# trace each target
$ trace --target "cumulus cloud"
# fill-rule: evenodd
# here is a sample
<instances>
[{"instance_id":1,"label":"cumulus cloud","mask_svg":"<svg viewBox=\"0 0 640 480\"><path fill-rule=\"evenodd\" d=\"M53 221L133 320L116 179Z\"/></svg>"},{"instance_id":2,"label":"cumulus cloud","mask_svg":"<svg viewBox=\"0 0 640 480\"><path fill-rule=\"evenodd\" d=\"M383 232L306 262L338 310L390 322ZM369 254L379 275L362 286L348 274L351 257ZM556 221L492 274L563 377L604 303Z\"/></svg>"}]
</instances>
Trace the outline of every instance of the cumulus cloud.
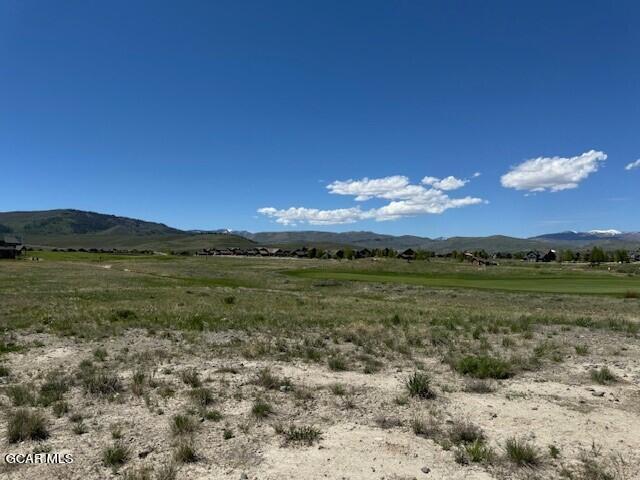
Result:
<instances>
[{"instance_id":1,"label":"cumulus cloud","mask_svg":"<svg viewBox=\"0 0 640 480\"><path fill-rule=\"evenodd\" d=\"M391 199L407 193L407 187L409 187L409 179L405 176L396 175L382 178L370 179L366 177L360 180L334 181L326 187L330 193L334 194L354 196L356 201L365 201L377 197Z\"/></svg>"},{"instance_id":2,"label":"cumulus cloud","mask_svg":"<svg viewBox=\"0 0 640 480\"><path fill-rule=\"evenodd\" d=\"M423 184L432 186L437 189L446 191L455 190L461 188L467 184L469 180L465 180L459 179L453 176L449 176L443 179L427 176L422 179L421 183Z\"/></svg>"},{"instance_id":3,"label":"cumulus cloud","mask_svg":"<svg viewBox=\"0 0 640 480\"><path fill-rule=\"evenodd\" d=\"M574 157L541 157L528 160L514 167L501 177L501 182L504 187L535 192L549 191L554 192L570 189L577 188L580 182L599 169L600 163L605 161L607 156L604 152L592 150Z\"/></svg>"},{"instance_id":4,"label":"cumulus cloud","mask_svg":"<svg viewBox=\"0 0 640 480\"><path fill-rule=\"evenodd\" d=\"M293 207L279 210L272 207L258 208L258 212L269 217L274 218L276 222L285 225L294 225L297 223L306 223L314 225L346 224L355 222L361 219L363 213L359 207L343 209L323 210L311 208L297 207Z\"/></svg>"},{"instance_id":5,"label":"cumulus cloud","mask_svg":"<svg viewBox=\"0 0 640 480\"><path fill-rule=\"evenodd\" d=\"M462 188L469 180L461 180L451 176L443 179L426 176L422 183L429 186L411 184L407 177L399 175L373 179L365 178L358 180L334 181L326 187L331 194L352 196L359 203L375 198L391 201L382 207L365 210L358 207L325 210L301 207L293 207L285 209L277 209L273 207L261 208L257 211L283 225L294 225L300 223L315 225L346 224L364 220L388 221L410 216L429 214L440 214L449 209L484 203L483 199L472 197L452 198L444 191Z\"/></svg>"},{"instance_id":6,"label":"cumulus cloud","mask_svg":"<svg viewBox=\"0 0 640 480\"><path fill-rule=\"evenodd\" d=\"M638 168L640 168L640 159L637 160L626 165L625 170L629 171Z\"/></svg>"}]
</instances>

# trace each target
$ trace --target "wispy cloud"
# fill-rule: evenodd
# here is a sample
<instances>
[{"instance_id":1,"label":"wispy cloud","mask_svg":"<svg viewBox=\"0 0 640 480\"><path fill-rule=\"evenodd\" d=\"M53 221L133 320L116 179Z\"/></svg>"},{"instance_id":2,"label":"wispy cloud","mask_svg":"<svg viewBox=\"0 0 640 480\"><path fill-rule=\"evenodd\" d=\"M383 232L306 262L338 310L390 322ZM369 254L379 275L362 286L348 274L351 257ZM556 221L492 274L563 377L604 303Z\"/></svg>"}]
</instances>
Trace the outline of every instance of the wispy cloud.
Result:
<instances>
[{"instance_id":1,"label":"wispy cloud","mask_svg":"<svg viewBox=\"0 0 640 480\"><path fill-rule=\"evenodd\" d=\"M569 189L577 188L579 183L598 170L600 164L606 160L607 156L604 152L592 150L574 157L541 157L528 160L514 167L500 178L503 187L532 192L540 192L547 191L556 192Z\"/></svg>"},{"instance_id":2,"label":"wispy cloud","mask_svg":"<svg viewBox=\"0 0 640 480\"><path fill-rule=\"evenodd\" d=\"M626 165L625 170L629 171L635 169L640 168L640 159L637 160Z\"/></svg>"},{"instance_id":3,"label":"wispy cloud","mask_svg":"<svg viewBox=\"0 0 640 480\"><path fill-rule=\"evenodd\" d=\"M424 214L440 214L449 209L485 203L484 199L472 197L452 198L445 192L463 187L470 180L462 180L451 176L443 179L432 177L425 177L421 185L411 184L408 177L398 175L372 179L366 178L355 180L335 181L326 186L330 194L353 196L355 201L362 202L376 198L391 201L382 207L364 210L359 206L348 208L323 210L314 208L298 207L279 209L272 207L259 208L258 212L284 225L294 225L299 223L317 225L346 224L364 220L386 221Z\"/></svg>"}]
</instances>

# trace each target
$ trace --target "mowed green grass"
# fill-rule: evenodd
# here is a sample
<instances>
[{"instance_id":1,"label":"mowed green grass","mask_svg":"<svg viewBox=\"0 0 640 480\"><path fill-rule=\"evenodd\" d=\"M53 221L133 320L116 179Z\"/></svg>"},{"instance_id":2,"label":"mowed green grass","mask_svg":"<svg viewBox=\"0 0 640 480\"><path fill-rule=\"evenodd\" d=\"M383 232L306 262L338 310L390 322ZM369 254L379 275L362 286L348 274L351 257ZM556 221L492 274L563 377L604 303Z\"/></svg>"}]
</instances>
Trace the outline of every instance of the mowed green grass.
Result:
<instances>
[{"instance_id":1,"label":"mowed green grass","mask_svg":"<svg viewBox=\"0 0 640 480\"><path fill-rule=\"evenodd\" d=\"M640 293L640 278L616 274L577 272L542 275L538 272L508 272L504 274L490 272L445 274L433 272L423 273L392 272L386 271L339 271L308 269L289 272L289 274L301 278L325 280L394 283L426 286L436 288L461 288L561 294L610 295L625 295L631 292Z\"/></svg>"}]
</instances>

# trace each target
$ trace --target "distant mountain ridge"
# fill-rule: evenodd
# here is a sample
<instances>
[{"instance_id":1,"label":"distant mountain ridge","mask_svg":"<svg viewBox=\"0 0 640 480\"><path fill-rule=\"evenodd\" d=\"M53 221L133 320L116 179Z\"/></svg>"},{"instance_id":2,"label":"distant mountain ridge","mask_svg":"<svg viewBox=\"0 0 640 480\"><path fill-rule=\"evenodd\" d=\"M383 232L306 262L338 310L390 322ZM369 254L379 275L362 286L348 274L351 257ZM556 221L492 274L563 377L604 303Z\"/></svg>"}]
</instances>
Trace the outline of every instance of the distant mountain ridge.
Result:
<instances>
[{"instance_id":1,"label":"distant mountain ridge","mask_svg":"<svg viewBox=\"0 0 640 480\"><path fill-rule=\"evenodd\" d=\"M56 247L139 248L183 250L192 250L211 247L246 247L258 245L285 246L318 246L324 248L334 248L348 246L360 248L391 248L402 250L407 248L430 250L440 253L444 252L483 249L489 252L513 252L533 250L588 248L596 244L608 249L624 248L631 249L640 248L640 232L620 232L616 230L592 230L588 232L564 232L552 233L524 239L506 236L432 238L409 235L397 236L366 231L336 232L314 231L246 232L225 229L184 231L163 224L125 217L71 209L19 212L0 212L0 233L23 236L26 244Z\"/></svg>"},{"instance_id":2,"label":"distant mountain ridge","mask_svg":"<svg viewBox=\"0 0 640 480\"><path fill-rule=\"evenodd\" d=\"M221 247L247 247L255 244L250 239L230 234L224 234L187 232L159 223L118 216L72 209L57 209L59 210L36 211L0 212L0 233L11 233L22 237L26 244L34 246L74 248L105 248L167 250L195 250L212 246Z\"/></svg>"},{"instance_id":3,"label":"distant mountain ridge","mask_svg":"<svg viewBox=\"0 0 640 480\"><path fill-rule=\"evenodd\" d=\"M577 247L582 247L596 243L599 245L612 248L616 247L621 248L632 246L640 243L640 232L621 232L617 230L609 229L611 230L591 230L587 232L582 232L568 231L548 234L532 237L533 240L556 244L560 246L565 245L573 245Z\"/></svg>"}]
</instances>

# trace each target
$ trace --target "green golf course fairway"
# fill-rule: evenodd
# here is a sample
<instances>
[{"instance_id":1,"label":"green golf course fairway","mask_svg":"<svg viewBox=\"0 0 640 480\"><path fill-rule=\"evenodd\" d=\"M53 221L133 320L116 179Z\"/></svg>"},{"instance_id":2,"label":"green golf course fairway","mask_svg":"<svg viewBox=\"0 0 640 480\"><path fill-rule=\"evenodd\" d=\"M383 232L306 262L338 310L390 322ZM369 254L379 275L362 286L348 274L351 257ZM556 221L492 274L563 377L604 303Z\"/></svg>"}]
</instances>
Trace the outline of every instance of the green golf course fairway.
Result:
<instances>
[{"instance_id":1,"label":"green golf course fairway","mask_svg":"<svg viewBox=\"0 0 640 480\"><path fill-rule=\"evenodd\" d=\"M599 295L627 295L640 294L640 279L610 274L586 274L533 275L529 276L520 274L514 275L453 274L389 272L348 272L317 270L298 270L289 273L300 278L351 281L395 283L418 285L439 288L462 288L545 293Z\"/></svg>"}]
</instances>

